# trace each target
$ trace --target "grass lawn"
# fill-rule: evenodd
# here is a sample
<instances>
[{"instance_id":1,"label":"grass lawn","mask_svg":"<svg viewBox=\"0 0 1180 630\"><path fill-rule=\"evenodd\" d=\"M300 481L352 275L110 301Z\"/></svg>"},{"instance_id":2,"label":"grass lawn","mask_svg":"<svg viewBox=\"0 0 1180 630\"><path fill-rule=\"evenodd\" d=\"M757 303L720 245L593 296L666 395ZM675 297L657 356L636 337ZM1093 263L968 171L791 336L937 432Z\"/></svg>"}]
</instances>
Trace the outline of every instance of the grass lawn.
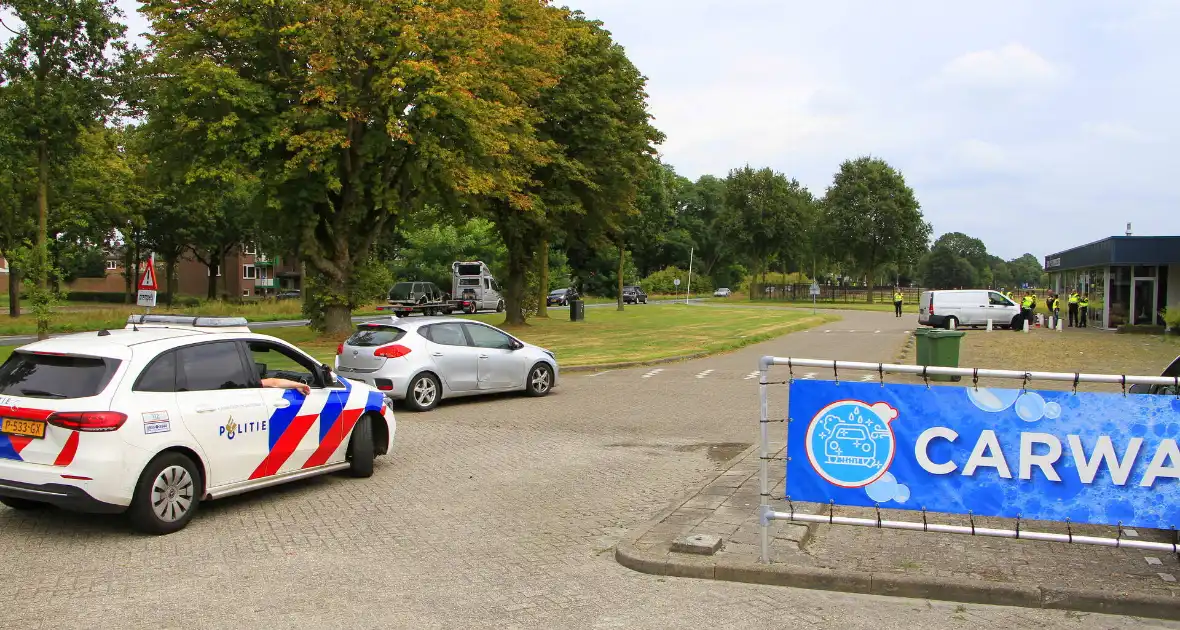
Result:
<instances>
[{"instance_id":1,"label":"grass lawn","mask_svg":"<svg viewBox=\"0 0 1180 630\"><path fill-rule=\"evenodd\" d=\"M748 309L717 309L672 304L627 308L623 313L607 308L589 309L584 322L570 322L566 316L531 320L526 326L508 329L513 334L528 342L553 350L563 367L598 365L619 362L652 360L701 352L723 352L837 319L829 313L813 316L807 313ZM307 327L268 329L261 331L294 343L323 361L330 362L341 339L321 337ZM496 325L503 321L503 314L489 314L469 317Z\"/></svg>"},{"instance_id":2,"label":"grass lawn","mask_svg":"<svg viewBox=\"0 0 1180 630\"><path fill-rule=\"evenodd\" d=\"M1004 331L968 331L962 339L960 366L1027 371L1073 372L1157 376L1180 354L1180 338L1149 335L1119 334L1102 331L1067 331L1059 333L1037 329L1027 334ZM1073 383L1052 383L1037 381L1029 387L1048 389L1071 389ZM1120 391L1117 385L1082 385L1078 390L1101 391ZM1021 387L1018 381L992 384L1006 387Z\"/></svg>"}]
</instances>

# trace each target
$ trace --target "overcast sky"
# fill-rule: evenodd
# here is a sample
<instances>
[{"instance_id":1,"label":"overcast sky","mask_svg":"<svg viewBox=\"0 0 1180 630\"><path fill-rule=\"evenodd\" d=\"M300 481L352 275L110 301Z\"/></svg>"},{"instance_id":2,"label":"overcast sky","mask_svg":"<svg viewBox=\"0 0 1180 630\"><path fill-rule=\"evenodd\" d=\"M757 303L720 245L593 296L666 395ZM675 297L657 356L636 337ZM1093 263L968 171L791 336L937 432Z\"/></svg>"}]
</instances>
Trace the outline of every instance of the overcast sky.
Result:
<instances>
[{"instance_id":1,"label":"overcast sky","mask_svg":"<svg viewBox=\"0 0 1180 630\"><path fill-rule=\"evenodd\" d=\"M970 3L927 0L789 2L782 0L568 0L570 5L603 22L649 80L651 111L668 140L661 148L664 160L691 179L745 165L778 169L821 196L842 160L869 153L903 171L936 235L957 230L982 239L992 253L1009 259L1030 251L1038 257L1125 231L1129 221L1135 234L1180 234L1180 125L1180 2L1173 0L994 0ZM131 19L131 33L144 31L135 0L118 0Z\"/></svg>"}]
</instances>

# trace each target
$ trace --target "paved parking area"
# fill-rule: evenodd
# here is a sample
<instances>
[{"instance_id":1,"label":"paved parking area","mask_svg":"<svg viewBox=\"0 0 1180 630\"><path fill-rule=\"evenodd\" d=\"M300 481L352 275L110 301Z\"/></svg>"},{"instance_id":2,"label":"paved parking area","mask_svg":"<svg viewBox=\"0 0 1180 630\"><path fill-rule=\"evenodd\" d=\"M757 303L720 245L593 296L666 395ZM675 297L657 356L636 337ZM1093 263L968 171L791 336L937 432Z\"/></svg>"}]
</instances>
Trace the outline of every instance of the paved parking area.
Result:
<instances>
[{"instance_id":1,"label":"paved parking area","mask_svg":"<svg viewBox=\"0 0 1180 630\"><path fill-rule=\"evenodd\" d=\"M375 476L365 481L331 476L209 504L186 530L163 538L131 534L118 518L75 515L54 511L30 515L0 508L0 601L6 602L0 626L15 628L336 628L567 627L574 628L829 627L850 628L1089 628L1160 627L1128 618L932 602L649 576L616 565L609 550L620 538L719 469L721 463L753 440L757 423L756 379L747 378L763 353L876 360L890 359L903 339L901 323L887 314L851 312L841 324L847 329L882 329L883 333L800 333L727 355L664 367L647 379L650 368L567 376L553 396L539 400L510 397L446 404L430 414L401 413L395 453L379 461Z\"/></svg>"}]
</instances>

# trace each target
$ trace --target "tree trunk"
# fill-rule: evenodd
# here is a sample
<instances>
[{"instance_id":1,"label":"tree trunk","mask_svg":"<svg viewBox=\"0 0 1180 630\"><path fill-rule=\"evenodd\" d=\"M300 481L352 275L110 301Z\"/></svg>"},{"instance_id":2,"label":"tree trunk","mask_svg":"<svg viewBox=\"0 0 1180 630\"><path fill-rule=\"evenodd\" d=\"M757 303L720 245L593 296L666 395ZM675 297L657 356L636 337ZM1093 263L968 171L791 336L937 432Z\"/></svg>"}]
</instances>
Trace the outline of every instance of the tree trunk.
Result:
<instances>
[{"instance_id":1,"label":"tree trunk","mask_svg":"<svg viewBox=\"0 0 1180 630\"><path fill-rule=\"evenodd\" d=\"M215 300L217 296L217 283L218 279L216 274L219 266L216 262L206 264L209 276L207 284L207 300ZM210 260L217 260L214 258L210 258Z\"/></svg>"},{"instance_id":2,"label":"tree trunk","mask_svg":"<svg viewBox=\"0 0 1180 630\"><path fill-rule=\"evenodd\" d=\"M617 311L624 311L624 305L623 296L625 256L626 252L624 245L621 241L618 246L619 252L617 272Z\"/></svg>"},{"instance_id":3,"label":"tree trunk","mask_svg":"<svg viewBox=\"0 0 1180 630\"><path fill-rule=\"evenodd\" d=\"M323 308L325 335L332 337L343 337L348 335L352 329L352 319L351 310L347 304L326 304Z\"/></svg>"},{"instance_id":4,"label":"tree trunk","mask_svg":"<svg viewBox=\"0 0 1180 630\"><path fill-rule=\"evenodd\" d=\"M20 270L12 265L11 261L9 261L9 317L16 318L20 316L20 274Z\"/></svg>"},{"instance_id":5,"label":"tree trunk","mask_svg":"<svg viewBox=\"0 0 1180 630\"><path fill-rule=\"evenodd\" d=\"M173 305L178 287L176 273L178 261L178 255L168 254L165 256L167 301L166 302L169 307Z\"/></svg>"},{"instance_id":6,"label":"tree trunk","mask_svg":"<svg viewBox=\"0 0 1180 630\"><path fill-rule=\"evenodd\" d=\"M527 266L521 243L513 243L508 245L508 276L506 285L507 293L505 297L506 315L504 324L508 326L516 326L525 324L523 311L526 289L526 278Z\"/></svg>"},{"instance_id":7,"label":"tree trunk","mask_svg":"<svg viewBox=\"0 0 1180 630\"><path fill-rule=\"evenodd\" d=\"M547 239L543 239L540 244L538 260L539 285L537 311L536 317L541 318L548 318L547 307L547 298L549 290L549 244Z\"/></svg>"},{"instance_id":8,"label":"tree trunk","mask_svg":"<svg viewBox=\"0 0 1180 630\"><path fill-rule=\"evenodd\" d=\"M35 279L44 295L40 296L37 301L48 299L49 282L47 228L48 198L49 159L47 142L43 136L38 143L38 164L39 168L37 201L38 205L38 229L34 256L36 260L34 267L37 275ZM38 340L48 339L48 313L45 309L35 308L37 318Z\"/></svg>"}]
</instances>

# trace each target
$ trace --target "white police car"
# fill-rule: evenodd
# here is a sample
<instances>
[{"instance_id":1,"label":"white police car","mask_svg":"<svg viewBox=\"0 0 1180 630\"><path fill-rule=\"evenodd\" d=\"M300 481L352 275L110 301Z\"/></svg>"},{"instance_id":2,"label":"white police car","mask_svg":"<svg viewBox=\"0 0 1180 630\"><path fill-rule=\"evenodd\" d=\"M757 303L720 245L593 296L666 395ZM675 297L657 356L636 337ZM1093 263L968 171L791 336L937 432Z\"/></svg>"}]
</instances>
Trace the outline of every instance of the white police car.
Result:
<instances>
[{"instance_id":1,"label":"white police car","mask_svg":"<svg viewBox=\"0 0 1180 630\"><path fill-rule=\"evenodd\" d=\"M0 503L15 509L33 509L49 504L85 512L127 512L134 527L160 535L184 528L202 502L324 473L346 470L358 478L372 475L374 457L391 450L397 424L384 395L359 382L335 377L330 369L285 341L250 332L243 318L130 316L126 329L81 333L23 345L0 368ZM311 386L306 397L298 389L262 387L262 379L288 379Z\"/></svg>"}]
</instances>

